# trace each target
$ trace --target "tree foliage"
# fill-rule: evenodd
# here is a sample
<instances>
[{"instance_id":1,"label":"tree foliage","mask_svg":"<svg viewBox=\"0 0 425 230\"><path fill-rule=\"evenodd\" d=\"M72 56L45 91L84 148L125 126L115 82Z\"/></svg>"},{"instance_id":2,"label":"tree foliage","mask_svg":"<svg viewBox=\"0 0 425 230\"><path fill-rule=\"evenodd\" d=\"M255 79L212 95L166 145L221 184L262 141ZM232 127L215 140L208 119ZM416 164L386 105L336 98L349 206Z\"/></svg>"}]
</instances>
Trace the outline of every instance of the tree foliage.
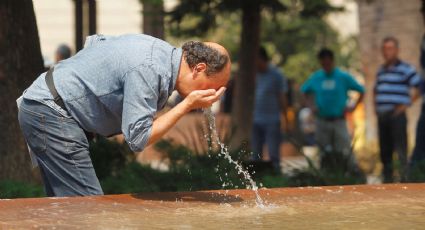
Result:
<instances>
[{"instance_id":1,"label":"tree foliage","mask_svg":"<svg viewBox=\"0 0 425 230\"><path fill-rule=\"evenodd\" d=\"M170 18L170 28L173 34L177 36L189 37L194 36L203 36L211 29L217 28L218 26L222 26L222 24L218 24L218 18L222 15L236 12L240 13L241 9L250 5L257 4L263 9L266 9L274 13L284 11L286 10L286 6L279 0L252 0L248 1L244 0L205 0L201 1L197 0L180 0L179 4L174 9L169 12Z\"/></svg>"},{"instance_id":2,"label":"tree foliage","mask_svg":"<svg viewBox=\"0 0 425 230\"><path fill-rule=\"evenodd\" d=\"M332 6L327 0L281 0L279 1L262 1L264 11L261 16L261 42L271 54L274 63L282 68L288 77L300 82L304 81L311 73L319 67L316 58L316 53L323 47L329 47L335 51L338 63L344 67L358 69L356 62L355 64L357 42L356 37L351 37L345 40L341 40L338 34L327 22L325 18L329 13L342 12L344 8ZM239 46L241 26L240 8L243 1L227 1L211 0L205 1L183 0L169 13L167 30L171 37L184 38L202 38L217 41L224 45L230 51L234 64L239 60Z\"/></svg>"},{"instance_id":3,"label":"tree foliage","mask_svg":"<svg viewBox=\"0 0 425 230\"><path fill-rule=\"evenodd\" d=\"M202 37L208 34L211 29L217 29L224 25L220 19L224 14L226 18L230 14L240 14L240 10L246 5L258 3L262 9L274 16L281 15L305 19L319 20L331 12L339 12L345 9L333 6L326 0L252 0L248 1L244 0L205 0L201 1L195 0L180 0L176 7L168 12L169 18L169 29L174 36L181 37ZM273 25L280 26L279 21L272 22ZM148 0L151 1L158 1L156 0ZM278 36L278 33L273 34ZM292 32L288 30L287 32Z\"/></svg>"}]
</instances>

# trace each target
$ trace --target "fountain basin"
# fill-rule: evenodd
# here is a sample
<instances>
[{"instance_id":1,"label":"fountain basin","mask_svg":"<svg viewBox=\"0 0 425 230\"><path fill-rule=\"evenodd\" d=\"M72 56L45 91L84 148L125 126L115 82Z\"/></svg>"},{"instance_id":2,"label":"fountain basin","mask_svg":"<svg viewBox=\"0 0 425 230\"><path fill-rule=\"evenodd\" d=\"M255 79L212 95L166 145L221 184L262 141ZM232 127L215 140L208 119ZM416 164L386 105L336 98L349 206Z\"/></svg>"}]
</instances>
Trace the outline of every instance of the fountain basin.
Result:
<instances>
[{"instance_id":1,"label":"fountain basin","mask_svg":"<svg viewBox=\"0 0 425 230\"><path fill-rule=\"evenodd\" d=\"M39 198L0 200L0 229L54 228L59 229L141 229L145 228L164 229L314 229L425 229L425 184L394 184L390 185L367 185L260 189L260 194L264 200L268 202L265 208L256 207L254 193L249 190L222 190L191 192L129 194L85 197L57 198Z\"/></svg>"}]
</instances>

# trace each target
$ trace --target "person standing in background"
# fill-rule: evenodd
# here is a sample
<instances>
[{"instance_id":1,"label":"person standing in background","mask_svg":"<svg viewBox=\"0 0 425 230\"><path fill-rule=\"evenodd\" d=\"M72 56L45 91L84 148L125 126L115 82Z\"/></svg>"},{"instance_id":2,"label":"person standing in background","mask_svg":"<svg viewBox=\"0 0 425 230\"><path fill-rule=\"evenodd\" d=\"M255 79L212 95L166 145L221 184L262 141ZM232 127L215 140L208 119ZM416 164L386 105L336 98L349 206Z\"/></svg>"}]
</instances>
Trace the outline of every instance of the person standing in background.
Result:
<instances>
[{"instance_id":1,"label":"person standing in background","mask_svg":"<svg viewBox=\"0 0 425 230\"><path fill-rule=\"evenodd\" d=\"M319 61L322 68L314 73L301 87L301 91L306 97L307 106L317 115L316 128L316 141L320 149L326 153L341 153L348 156L351 152L351 138L348 132L347 125L345 117L345 113L354 111L363 98L364 88L349 74L335 67L334 60L334 53L330 50L324 47L318 54ZM352 106L348 105L348 91L356 91L360 93L360 96ZM310 96L314 96L314 104L310 97Z\"/></svg>"},{"instance_id":2,"label":"person standing in background","mask_svg":"<svg viewBox=\"0 0 425 230\"><path fill-rule=\"evenodd\" d=\"M72 52L70 47L69 46L65 44L60 44L56 50L55 55L55 63L57 63L63 60L70 58L72 56Z\"/></svg>"},{"instance_id":3,"label":"person standing in background","mask_svg":"<svg viewBox=\"0 0 425 230\"><path fill-rule=\"evenodd\" d=\"M422 101L421 113L417 125L415 143L415 147L409 165L410 171L420 162L425 160L425 100ZM421 78L422 82L421 87L422 98L425 99L425 43L425 36L424 34L422 41L420 49L421 51L420 56ZM425 23L425 0L422 0L421 14L422 14L424 25Z\"/></svg>"},{"instance_id":4,"label":"person standing in background","mask_svg":"<svg viewBox=\"0 0 425 230\"><path fill-rule=\"evenodd\" d=\"M280 172L280 154L281 132L281 113L285 120L285 124L287 124L286 111L286 103L287 83L285 78L275 66L269 63L269 57L264 47L261 47L259 51L257 67L258 71L256 79L256 83L253 126L252 135L252 149L253 151L252 160L257 161L262 160L262 150L265 143L267 146L271 162L276 172Z\"/></svg>"},{"instance_id":5,"label":"person standing in background","mask_svg":"<svg viewBox=\"0 0 425 230\"><path fill-rule=\"evenodd\" d=\"M393 182L393 152L396 151L398 155L398 159L400 163L400 173L401 181L406 181L407 155L407 123L406 110L419 96L420 77L412 66L405 62L400 60L398 56L399 48L399 43L397 39L393 37L386 37L382 43L382 53L384 60L384 64L379 68L376 79L376 83L374 91L375 105L378 121L378 126L380 153L381 160L383 164L383 175L384 183L389 183Z\"/></svg>"}]
</instances>

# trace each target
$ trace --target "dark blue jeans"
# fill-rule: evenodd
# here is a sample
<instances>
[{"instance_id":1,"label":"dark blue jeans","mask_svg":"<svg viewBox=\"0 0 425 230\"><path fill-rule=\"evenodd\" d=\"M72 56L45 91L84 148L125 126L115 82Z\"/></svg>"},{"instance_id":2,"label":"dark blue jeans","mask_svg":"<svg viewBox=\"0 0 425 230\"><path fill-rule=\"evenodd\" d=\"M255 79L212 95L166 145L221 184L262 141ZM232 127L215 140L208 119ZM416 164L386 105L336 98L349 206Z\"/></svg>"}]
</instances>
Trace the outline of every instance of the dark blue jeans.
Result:
<instances>
[{"instance_id":1,"label":"dark blue jeans","mask_svg":"<svg viewBox=\"0 0 425 230\"><path fill-rule=\"evenodd\" d=\"M417 125L416 133L415 146L410 162L409 168L412 169L416 166L415 165L421 161L425 160L425 104L423 104L422 107L420 116Z\"/></svg>"},{"instance_id":2,"label":"dark blue jeans","mask_svg":"<svg viewBox=\"0 0 425 230\"><path fill-rule=\"evenodd\" d=\"M261 160L262 156L263 147L266 143L269 153L270 159L275 169L280 169L280 147L281 139L280 122L275 122L271 123L254 123L252 133L252 148L253 152L252 159L255 160Z\"/></svg>"},{"instance_id":3,"label":"dark blue jeans","mask_svg":"<svg viewBox=\"0 0 425 230\"><path fill-rule=\"evenodd\" d=\"M72 117L65 117L55 110L39 102L24 99L20 106L18 116L20 125L27 143L35 155L40 169L47 196L71 196L102 195L103 193L100 184L96 176L89 153L89 144L84 131Z\"/></svg>"}]
</instances>

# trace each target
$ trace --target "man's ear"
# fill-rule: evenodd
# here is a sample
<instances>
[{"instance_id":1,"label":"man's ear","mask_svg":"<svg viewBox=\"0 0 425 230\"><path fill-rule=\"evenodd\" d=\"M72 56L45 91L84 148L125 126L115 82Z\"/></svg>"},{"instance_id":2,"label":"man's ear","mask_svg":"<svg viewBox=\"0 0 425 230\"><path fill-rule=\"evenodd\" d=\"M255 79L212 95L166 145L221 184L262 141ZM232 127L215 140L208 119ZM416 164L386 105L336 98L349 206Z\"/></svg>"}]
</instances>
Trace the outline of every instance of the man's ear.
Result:
<instances>
[{"instance_id":1,"label":"man's ear","mask_svg":"<svg viewBox=\"0 0 425 230\"><path fill-rule=\"evenodd\" d=\"M207 67L205 63L199 63L194 67L193 72L194 70L194 74L198 74L204 72L205 72Z\"/></svg>"}]
</instances>

